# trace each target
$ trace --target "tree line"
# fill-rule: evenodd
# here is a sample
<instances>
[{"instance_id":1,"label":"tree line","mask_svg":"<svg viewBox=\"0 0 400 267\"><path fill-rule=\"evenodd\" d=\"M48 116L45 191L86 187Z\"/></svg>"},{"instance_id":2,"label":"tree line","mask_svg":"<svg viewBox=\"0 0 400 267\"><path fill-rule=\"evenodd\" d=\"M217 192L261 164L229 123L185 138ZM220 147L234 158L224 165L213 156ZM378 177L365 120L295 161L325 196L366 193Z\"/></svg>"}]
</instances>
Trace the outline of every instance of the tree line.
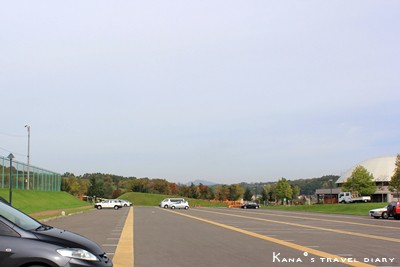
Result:
<instances>
[{"instance_id":1,"label":"tree line","mask_svg":"<svg viewBox=\"0 0 400 267\"><path fill-rule=\"evenodd\" d=\"M186 185L172 182L168 182L166 179L158 178L153 179L147 178L126 177L109 174L95 173L79 176L66 172L62 177L62 182L61 189L75 196L80 197L87 196L91 197L116 198L126 192L135 192L160 194L198 199L226 201L236 201L242 198L247 201L256 200L262 203L273 201L273 202L295 200L301 195L313 195L316 189L323 187L329 188L328 181L332 179L336 181L340 176L324 176L320 178L306 179L301 179L292 181L282 178L278 182L258 183L223 184L217 185L194 184Z\"/></svg>"}]
</instances>

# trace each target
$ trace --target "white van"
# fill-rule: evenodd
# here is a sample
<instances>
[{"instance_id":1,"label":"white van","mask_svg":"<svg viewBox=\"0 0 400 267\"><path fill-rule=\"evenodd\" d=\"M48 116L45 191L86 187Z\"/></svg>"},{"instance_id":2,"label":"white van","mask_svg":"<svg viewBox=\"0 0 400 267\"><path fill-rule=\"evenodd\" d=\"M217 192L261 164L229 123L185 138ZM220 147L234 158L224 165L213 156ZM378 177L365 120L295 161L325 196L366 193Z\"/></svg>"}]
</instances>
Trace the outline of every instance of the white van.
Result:
<instances>
[{"instance_id":1,"label":"white van","mask_svg":"<svg viewBox=\"0 0 400 267\"><path fill-rule=\"evenodd\" d=\"M180 202L186 202L186 200L182 198L167 198L163 200L162 200L159 206L164 208L168 208L171 207L172 204Z\"/></svg>"}]
</instances>

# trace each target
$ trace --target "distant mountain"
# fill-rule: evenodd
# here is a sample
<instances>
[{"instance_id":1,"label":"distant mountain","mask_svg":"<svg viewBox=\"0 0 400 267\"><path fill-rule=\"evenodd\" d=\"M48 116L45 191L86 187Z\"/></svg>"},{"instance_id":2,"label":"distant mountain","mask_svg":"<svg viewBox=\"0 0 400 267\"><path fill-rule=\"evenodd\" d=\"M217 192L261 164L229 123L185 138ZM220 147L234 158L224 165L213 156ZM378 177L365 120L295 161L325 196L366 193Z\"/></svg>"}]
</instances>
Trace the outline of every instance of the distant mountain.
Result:
<instances>
[{"instance_id":1,"label":"distant mountain","mask_svg":"<svg viewBox=\"0 0 400 267\"><path fill-rule=\"evenodd\" d=\"M201 183L201 184L205 185L210 186L216 185L216 183L204 180L202 180L196 179L198 180L188 182L188 183L185 184L189 186L192 184L192 183L197 186Z\"/></svg>"}]
</instances>

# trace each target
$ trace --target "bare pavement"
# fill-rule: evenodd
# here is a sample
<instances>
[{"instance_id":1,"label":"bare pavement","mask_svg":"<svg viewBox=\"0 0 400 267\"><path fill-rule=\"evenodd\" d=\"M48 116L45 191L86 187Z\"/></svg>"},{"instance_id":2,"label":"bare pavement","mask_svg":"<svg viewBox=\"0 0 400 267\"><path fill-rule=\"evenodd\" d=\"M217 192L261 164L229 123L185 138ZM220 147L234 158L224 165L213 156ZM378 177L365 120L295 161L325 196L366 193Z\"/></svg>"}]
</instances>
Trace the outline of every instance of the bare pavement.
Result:
<instances>
[{"instance_id":1,"label":"bare pavement","mask_svg":"<svg viewBox=\"0 0 400 267\"><path fill-rule=\"evenodd\" d=\"M390 220L375 220L367 216L359 216L263 210L218 209L212 208L195 208L187 210L170 210L157 207L136 207L117 210L95 210L51 221L51 225L73 231L89 237L101 245L113 260L116 267L135 267L155 266L172 267L230 266L234 267L253 266L400 266L400 258L397 247L400 242L398 232L400 221Z\"/></svg>"}]
</instances>

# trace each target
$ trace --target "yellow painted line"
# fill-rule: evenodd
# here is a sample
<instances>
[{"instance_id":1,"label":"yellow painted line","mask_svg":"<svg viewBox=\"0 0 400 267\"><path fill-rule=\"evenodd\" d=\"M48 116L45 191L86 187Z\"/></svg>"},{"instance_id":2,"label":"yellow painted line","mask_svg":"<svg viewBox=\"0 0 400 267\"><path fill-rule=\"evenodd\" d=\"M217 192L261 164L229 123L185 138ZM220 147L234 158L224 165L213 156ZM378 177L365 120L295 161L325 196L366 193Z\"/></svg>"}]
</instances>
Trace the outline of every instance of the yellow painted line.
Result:
<instances>
[{"instance_id":1,"label":"yellow painted line","mask_svg":"<svg viewBox=\"0 0 400 267\"><path fill-rule=\"evenodd\" d=\"M170 212L186 217L207 223L247 235L267 241L271 242L287 247L304 252L315 255L321 258L331 259L333 262L345 264L350 266L363 267L371 267L375 265L371 265L361 262L355 262L350 261L346 258L338 256L339 255L332 254L311 248L300 245L294 243L263 235L246 230L224 224L202 218L186 214L180 212L176 212L169 210L165 210Z\"/></svg>"},{"instance_id":2,"label":"yellow painted line","mask_svg":"<svg viewBox=\"0 0 400 267\"><path fill-rule=\"evenodd\" d=\"M123 229L121 235L115 254L113 258L114 267L134 267L134 209L132 206L125 221Z\"/></svg>"},{"instance_id":3,"label":"yellow painted line","mask_svg":"<svg viewBox=\"0 0 400 267\"><path fill-rule=\"evenodd\" d=\"M199 210L197 209L196 211L215 214L227 216L243 218L248 219L268 222L273 223L282 224L299 227L307 228L311 229L324 231L337 233L367 238L388 241L393 242L400 243L400 239L393 238L373 235L354 232L340 230L328 228L313 226L306 225L302 224L286 222L282 221L278 221L267 219L251 217L234 214L230 214L218 212Z\"/></svg>"},{"instance_id":4,"label":"yellow painted line","mask_svg":"<svg viewBox=\"0 0 400 267\"><path fill-rule=\"evenodd\" d=\"M294 218L304 220L311 220L316 221L331 222L345 224L355 225L360 226L371 227L375 228L392 229L397 230L399 229L398 225L397 227L390 226L374 225L356 222L343 221L337 220L328 219L316 218L304 217L300 216L286 215L281 214L273 213L273 216L280 217ZM263 215L271 215L269 214L259 212L254 212L254 214ZM245 212L243 211L238 211L241 212Z\"/></svg>"}]
</instances>

